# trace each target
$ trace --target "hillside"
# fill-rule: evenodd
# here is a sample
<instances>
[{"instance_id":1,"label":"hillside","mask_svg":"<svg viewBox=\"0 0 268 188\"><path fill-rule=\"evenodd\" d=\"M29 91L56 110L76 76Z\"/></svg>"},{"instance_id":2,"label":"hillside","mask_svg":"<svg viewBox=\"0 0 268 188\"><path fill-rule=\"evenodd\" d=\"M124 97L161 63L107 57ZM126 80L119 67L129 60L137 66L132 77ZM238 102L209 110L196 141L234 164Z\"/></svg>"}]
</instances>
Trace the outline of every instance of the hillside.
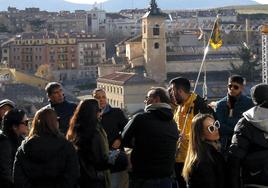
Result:
<instances>
[{"instance_id":1,"label":"hillside","mask_svg":"<svg viewBox=\"0 0 268 188\"><path fill-rule=\"evenodd\" d=\"M234 8L239 12L237 13L244 14L268 14L268 5L247 5L245 6L232 6L232 8ZM230 8L229 6L228 8Z\"/></svg>"},{"instance_id":2,"label":"hillside","mask_svg":"<svg viewBox=\"0 0 268 188\"><path fill-rule=\"evenodd\" d=\"M7 10L8 6L16 7L19 9L25 9L25 7L38 7L42 10L54 11L65 10L73 11L78 9L89 10L92 8L92 5L70 3L66 1L62 0L4 0L0 0L0 10ZM158 5L162 9L200 9L220 7L228 6L233 5L242 5L257 4L255 1L251 0L201 0L157 0ZM102 8L109 12L116 12L122 9L139 8L144 8L148 7L150 0L109 0L101 5Z\"/></svg>"}]
</instances>

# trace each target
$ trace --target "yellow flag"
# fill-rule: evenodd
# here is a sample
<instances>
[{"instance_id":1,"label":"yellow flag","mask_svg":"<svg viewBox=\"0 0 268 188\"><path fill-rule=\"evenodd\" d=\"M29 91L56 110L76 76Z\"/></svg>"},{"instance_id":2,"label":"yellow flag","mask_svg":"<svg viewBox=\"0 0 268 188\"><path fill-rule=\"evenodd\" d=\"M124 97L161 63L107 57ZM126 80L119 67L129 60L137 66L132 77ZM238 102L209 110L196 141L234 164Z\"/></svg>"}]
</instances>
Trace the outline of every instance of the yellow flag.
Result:
<instances>
[{"instance_id":1,"label":"yellow flag","mask_svg":"<svg viewBox=\"0 0 268 188\"><path fill-rule=\"evenodd\" d=\"M220 32L220 27L218 21L218 17L216 21L215 21L211 37L209 43L210 41L210 44L213 49L217 49L221 47L222 45L222 40Z\"/></svg>"}]
</instances>

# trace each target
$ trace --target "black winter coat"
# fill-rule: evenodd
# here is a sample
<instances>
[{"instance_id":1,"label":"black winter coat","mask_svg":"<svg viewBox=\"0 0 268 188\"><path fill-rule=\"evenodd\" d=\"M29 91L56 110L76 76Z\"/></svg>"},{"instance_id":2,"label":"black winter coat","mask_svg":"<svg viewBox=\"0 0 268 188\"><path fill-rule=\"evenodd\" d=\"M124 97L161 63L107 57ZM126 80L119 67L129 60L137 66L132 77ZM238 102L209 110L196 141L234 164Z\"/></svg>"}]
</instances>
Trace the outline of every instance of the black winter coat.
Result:
<instances>
[{"instance_id":1,"label":"black winter coat","mask_svg":"<svg viewBox=\"0 0 268 188\"><path fill-rule=\"evenodd\" d=\"M76 153L72 144L67 141L64 137L48 136L43 136L37 137L37 136L27 140L25 140L19 148L15 159L13 177L14 175L14 183L16 188L74 188L77 182L79 175L79 165Z\"/></svg>"},{"instance_id":2,"label":"black winter coat","mask_svg":"<svg viewBox=\"0 0 268 188\"><path fill-rule=\"evenodd\" d=\"M122 110L118 108L114 108L109 106L109 110L106 112L104 112L101 118L101 124L105 131L106 132L109 144L110 149L112 145L115 140L121 138L120 134L121 134L124 128L128 121Z\"/></svg>"},{"instance_id":3,"label":"black winter coat","mask_svg":"<svg viewBox=\"0 0 268 188\"><path fill-rule=\"evenodd\" d=\"M260 107L254 107L243 114L244 118L240 119L240 120L235 127L234 134L232 139L232 143L229 149L228 166L229 166L231 185L228 187L233 188L239 188L241 183L246 184L255 184L268 186L268 114L267 116L268 108L264 112ZM240 182L240 168L242 168L242 182ZM261 116L266 119L263 119L253 116ZM257 112L260 109L260 113L258 115ZM253 117L248 117L251 115Z\"/></svg>"},{"instance_id":4,"label":"black winter coat","mask_svg":"<svg viewBox=\"0 0 268 188\"><path fill-rule=\"evenodd\" d=\"M12 148L10 142L7 137L3 134L0 134L0 187L8 188L12 187L12 167L14 159L12 159Z\"/></svg>"},{"instance_id":5,"label":"black winter coat","mask_svg":"<svg viewBox=\"0 0 268 188\"><path fill-rule=\"evenodd\" d=\"M61 132L65 135L66 134L69 127L69 122L77 106L76 104L69 102L65 100L64 102L58 104L54 104L50 102L50 104L44 107L47 108L51 108L55 110L57 114L60 119L59 120L59 128Z\"/></svg>"},{"instance_id":6,"label":"black winter coat","mask_svg":"<svg viewBox=\"0 0 268 188\"><path fill-rule=\"evenodd\" d=\"M107 136L103 128L97 127L91 138L86 140L81 141L77 145L78 151L77 151L79 159L81 176L79 182L80 188L89 188L87 187L96 188L110 188L110 171L108 170L109 166L108 162L109 154L109 148L108 143Z\"/></svg>"},{"instance_id":7,"label":"black winter coat","mask_svg":"<svg viewBox=\"0 0 268 188\"><path fill-rule=\"evenodd\" d=\"M228 188L225 186L226 180L226 163L221 153L219 152L212 146L210 144L204 143L205 144L206 152L208 152L211 156L212 160L207 156L202 159L199 159L199 162L194 163L192 169L192 170L189 176L189 188Z\"/></svg>"},{"instance_id":8,"label":"black winter coat","mask_svg":"<svg viewBox=\"0 0 268 188\"><path fill-rule=\"evenodd\" d=\"M127 147L133 148L131 155L131 160L132 166L133 176L144 179L169 177L172 174L175 161L176 145L179 137L179 133L175 122L173 119L173 115L170 106L164 103L152 105L147 108L145 113L137 114L133 119L129 121L124 130L122 135L123 139L123 145Z\"/></svg>"}]
</instances>

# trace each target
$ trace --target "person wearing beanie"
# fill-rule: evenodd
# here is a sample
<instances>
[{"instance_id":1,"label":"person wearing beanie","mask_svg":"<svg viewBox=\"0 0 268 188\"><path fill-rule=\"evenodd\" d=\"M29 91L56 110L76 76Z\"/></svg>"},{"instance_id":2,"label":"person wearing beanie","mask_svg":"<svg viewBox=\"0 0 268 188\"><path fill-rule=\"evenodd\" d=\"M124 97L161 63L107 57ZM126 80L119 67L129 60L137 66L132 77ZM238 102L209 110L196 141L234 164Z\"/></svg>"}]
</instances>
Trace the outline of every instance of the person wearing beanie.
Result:
<instances>
[{"instance_id":1,"label":"person wearing beanie","mask_svg":"<svg viewBox=\"0 0 268 188\"><path fill-rule=\"evenodd\" d=\"M251 95L253 102L255 106L251 108L247 111L243 113L243 117L239 120L235 127L231 145L228 152L228 162L229 172L230 188L239 188L244 183L243 187L268 187L268 84L261 83L263 84L254 85L251 89ZM242 179L240 176L240 169L242 169Z\"/></svg>"},{"instance_id":2,"label":"person wearing beanie","mask_svg":"<svg viewBox=\"0 0 268 188\"><path fill-rule=\"evenodd\" d=\"M0 124L2 120L2 117L4 116L5 112L9 111L15 107L15 103L12 101L8 99L3 99L5 100L1 100L0 103Z\"/></svg>"},{"instance_id":3,"label":"person wearing beanie","mask_svg":"<svg viewBox=\"0 0 268 188\"><path fill-rule=\"evenodd\" d=\"M215 110L216 116L216 117L219 121L221 125L220 134L221 139L220 139L222 147L221 148L222 153L225 154L228 149L229 145L230 147L231 140L233 133L234 128L239 119L242 117L242 113L246 111L252 107L253 105L252 100L248 97L242 94L245 84L245 80L242 76L238 75L233 75L228 78L227 91L228 89L227 96L226 96L217 102Z\"/></svg>"}]
</instances>

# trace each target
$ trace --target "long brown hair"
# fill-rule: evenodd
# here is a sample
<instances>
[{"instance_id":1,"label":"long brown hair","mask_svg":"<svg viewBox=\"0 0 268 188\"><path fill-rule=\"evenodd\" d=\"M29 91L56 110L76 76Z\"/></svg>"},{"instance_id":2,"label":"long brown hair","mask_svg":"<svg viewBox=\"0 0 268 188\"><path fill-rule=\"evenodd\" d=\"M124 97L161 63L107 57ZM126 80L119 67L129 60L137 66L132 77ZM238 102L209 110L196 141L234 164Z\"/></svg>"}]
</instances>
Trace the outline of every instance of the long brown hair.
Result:
<instances>
[{"instance_id":1,"label":"long brown hair","mask_svg":"<svg viewBox=\"0 0 268 188\"><path fill-rule=\"evenodd\" d=\"M35 136L47 135L51 135L58 136L60 135L58 120L56 112L53 109L49 108L43 108L38 111L37 111L35 115L32 123L32 127L29 134L29 138L31 138Z\"/></svg>"},{"instance_id":2,"label":"long brown hair","mask_svg":"<svg viewBox=\"0 0 268 188\"><path fill-rule=\"evenodd\" d=\"M78 142L90 139L96 128L98 123L98 119L97 114L100 110L98 101L95 99L87 99L85 100L80 102L75 111L70 121L70 125L66 135L67 140L70 140L77 148L79 144Z\"/></svg>"},{"instance_id":3,"label":"long brown hair","mask_svg":"<svg viewBox=\"0 0 268 188\"><path fill-rule=\"evenodd\" d=\"M205 119L210 118L214 119L214 117L212 115L208 114L198 114L193 118L192 123L192 125L190 133L190 137L189 142L187 154L182 173L182 175L186 181L187 182L188 182L190 173L191 173L192 167L194 164L194 163L198 162L197 163L205 157L207 151L205 150L203 142L204 144L203 136L204 132L203 128L203 124L205 120ZM210 159L210 156L206 156L209 157Z\"/></svg>"}]
</instances>

